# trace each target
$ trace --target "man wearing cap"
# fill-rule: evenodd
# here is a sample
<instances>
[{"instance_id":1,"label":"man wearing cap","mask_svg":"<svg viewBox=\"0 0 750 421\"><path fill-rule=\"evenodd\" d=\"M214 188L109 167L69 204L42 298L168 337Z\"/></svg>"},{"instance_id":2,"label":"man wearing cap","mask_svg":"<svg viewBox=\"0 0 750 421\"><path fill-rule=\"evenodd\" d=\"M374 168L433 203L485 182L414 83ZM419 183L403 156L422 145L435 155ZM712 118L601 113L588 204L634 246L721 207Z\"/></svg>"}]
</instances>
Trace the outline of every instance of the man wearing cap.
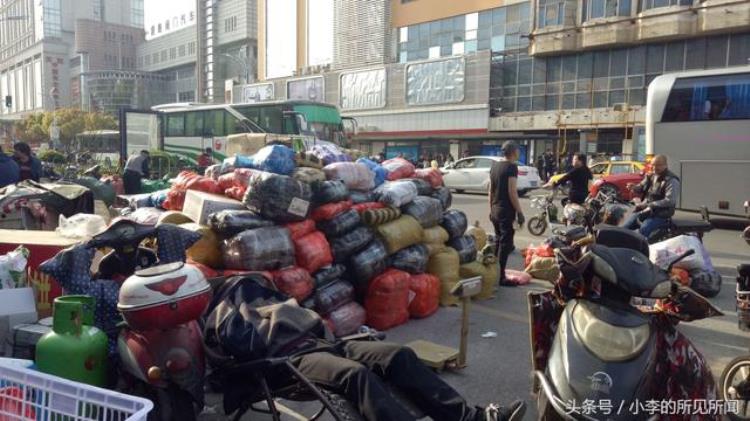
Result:
<instances>
[{"instance_id":1,"label":"man wearing cap","mask_svg":"<svg viewBox=\"0 0 750 421\"><path fill-rule=\"evenodd\" d=\"M508 257L514 248L514 230L513 223L517 220L520 226L523 226L525 220L520 203L517 190L518 167L516 163L519 157L519 146L514 142L508 141L503 144L502 149L505 159L493 163L490 173L490 187L489 192L490 216L495 232L495 245L500 267L499 285L513 285L506 281L505 273Z\"/></svg>"}]
</instances>

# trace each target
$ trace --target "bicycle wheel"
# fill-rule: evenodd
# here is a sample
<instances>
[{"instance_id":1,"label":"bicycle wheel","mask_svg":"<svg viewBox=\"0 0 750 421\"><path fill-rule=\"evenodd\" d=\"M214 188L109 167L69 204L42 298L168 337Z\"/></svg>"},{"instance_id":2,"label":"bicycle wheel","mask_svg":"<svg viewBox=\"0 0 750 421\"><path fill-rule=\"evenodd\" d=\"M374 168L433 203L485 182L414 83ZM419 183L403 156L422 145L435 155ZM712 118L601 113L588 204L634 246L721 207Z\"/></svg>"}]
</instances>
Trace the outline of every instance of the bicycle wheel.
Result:
<instances>
[{"instance_id":1,"label":"bicycle wheel","mask_svg":"<svg viewBox=\"0 0 750 421\"><path fill-rule=\"evenodd\" d=\"M543 235L547 228L547 223L545 219L539 216L531 217L527 223L527 227L529 231L532 235L539 236Z\"/></svg>"},{"instance_id":2,"label":"bicycle wheel","mask_svg":"<svg viewBox=\"0 0 750 421\"><path fill-rule=\"evenodd\" d=\"M719 388L720 398L725 401L737 401L737 412L726 414L731 420L739 421L750 420L750 356L747 355L736 358L729 363L723 371L719 381Z\"/></svg>"}]
</instances>

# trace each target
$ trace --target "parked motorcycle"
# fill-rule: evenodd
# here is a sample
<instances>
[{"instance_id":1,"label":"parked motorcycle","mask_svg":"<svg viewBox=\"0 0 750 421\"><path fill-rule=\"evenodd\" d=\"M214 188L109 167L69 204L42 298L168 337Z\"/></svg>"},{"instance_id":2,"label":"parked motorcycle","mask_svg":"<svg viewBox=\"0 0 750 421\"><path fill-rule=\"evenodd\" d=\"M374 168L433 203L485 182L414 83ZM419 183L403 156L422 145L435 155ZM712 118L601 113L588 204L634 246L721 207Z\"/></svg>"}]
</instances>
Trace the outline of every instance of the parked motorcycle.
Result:
<instances>
[{"instance_id":1,"label":"parked motorcycle","mask_svg":"<svg viewBox=\"0 0 750 421\"><path fill-rule=\"evenodd\" d=\"M531 207L540 210L538 214L530 218L527 223L527 228L532 235L539 236L543 235L550 224L558 223L558 208L554 203L555 193L554 189L550 194L537 196L531 198Z\"/></svg>"},{"instance_id":2,"label":"parked motorcycle","mask_svg":"<svg viewBox=\"0 0 750 421\"><path fill-rule=\"evenodd\" d=\"M666 268L657 267L649 261L647 240L638 234L622 228L598 226L594 233L555 250L561 274L555 284L553 291L529 294L535 388L538 393L538 409L541 420L592 420L659 419L659 412L633 414L634 407L649 401L707 399L715 399L716 391L710 369L699 351L674 326L679 321L690 321L722 314L699 294L670 279L670 270L675 263L695 252L690 250L670 263ZM679 364L671 361L668 355L686 356ZM654 304L647 307L633 305L639 301ZM593 409L584 406L586 402L596 405ZM566 242L566 237L559 236L558 241Z\"/></svg>"},{"instance_id":3,"label":"parked motorcycle","mask_svg":"<svg viewBox=\"0 0 750 421\"><path fill-rule=\"evenodd\" d=\"M699 208L701 220L674 218L675 217L668 218L666 226L653 232L648 239L649 243L652 244L682 235L694 235L701 240L705 234L713 229L710 219L710 215L706 205Z\"/></svg>"}]
</instances>

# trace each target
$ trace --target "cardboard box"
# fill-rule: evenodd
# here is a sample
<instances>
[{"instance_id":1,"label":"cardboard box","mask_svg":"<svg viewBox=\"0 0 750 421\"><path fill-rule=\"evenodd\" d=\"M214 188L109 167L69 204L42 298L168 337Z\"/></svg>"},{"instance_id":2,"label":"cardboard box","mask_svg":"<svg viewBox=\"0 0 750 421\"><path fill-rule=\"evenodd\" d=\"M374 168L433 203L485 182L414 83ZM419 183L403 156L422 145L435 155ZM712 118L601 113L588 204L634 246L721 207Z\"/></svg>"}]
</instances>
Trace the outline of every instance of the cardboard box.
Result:
<instances>
[{"instance_id":1,"label":"cardboard box","mask_svg":"<svg viewBox=\"0 0 750 421\"><path fill-rule=\"evenodd\" d=\"M226 141L225 154L228 158L237 155L249 156L254 154L266 145L267 134L262 133L242 133L228 136Z\"/></svg>"},{"instance_id":2,"label":"cardboard box","mask_svg":"<svg viewBox=\"0 0 750 421\"><path fill-rule=\"evenodd\" d=\"M35 302L34 290L30 287L24 288L4 289L0 291L0 344L6 344L10 336L13 332L13 328L19 325L25 324L36 323L38 319Z\"/></svg>"},{"instance_id":3,"label":"cardboard box","mask_svg":"<svg viewBox=\"0 0 750 421\"><path fill-rule=\"evenodd\" d=\"M242 202L222 196L193 190L188 190L186 195L182 212L195 222L206 226L210 214L229 209L238 210L246 210L247 208Z\"/></svg>"},{"instance_id":4,"label":"cardboard box","mask_svg":"<svg viewBox=\"0 0 750 421\"><path fill-rule=\"evenodd\" d=\"M0 254L4 254L14 250L20 245L26 246L30 252L27 270L27 280L35 293L37 311L42 318L51 315L53 299L62 295L62 288L55 279L41 273L37 268L40 264L56 255L59 251L77 243L77 240L66 238L52 231L4 230L0 229Z\"/></svg>"}]
</instances>

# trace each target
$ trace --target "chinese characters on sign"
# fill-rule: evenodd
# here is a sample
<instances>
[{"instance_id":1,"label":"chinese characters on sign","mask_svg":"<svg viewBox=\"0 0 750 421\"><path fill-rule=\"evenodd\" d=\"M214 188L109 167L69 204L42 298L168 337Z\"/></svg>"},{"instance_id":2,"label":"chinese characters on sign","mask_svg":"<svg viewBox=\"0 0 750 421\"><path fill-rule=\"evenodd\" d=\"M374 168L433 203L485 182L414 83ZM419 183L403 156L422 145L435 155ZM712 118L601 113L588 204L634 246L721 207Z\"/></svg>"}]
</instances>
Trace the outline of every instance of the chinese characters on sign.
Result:
<instances>
[{"instance_id":1,"label":"chinese characters on sign","mask_svg":"<svg viewBox=\"0 0 750 421\"><path fill-rule=\"evenodd\" d=\"M386 105L386 69L368 70L345 73L341 74L340 85L341 98L340 105L343 110L355 110L381 108Z\"/></svg>"},{"instance_id":2,"label":"chinese characters on sign","mask_svg":"<svg viewBox=\"0 0 750 421\"><path fill-rule=\"evenodd\" d=\"M287 99L292 100L307 100L311 101L324 102L324 78L321 76L317 77L313 77L287 81Z\"/></svg>"},{"instance_id":3,"label":"chinese characters on sign","mask_svg":"<svg viewBox=\"0 0 750 421\"><path fill-rule=\"evenodd\" d=\"M406 75L406 100L408 105L418 105L445 104L462 102L464 98L465 76L465 63L463 58L452 58L450 59L411 64L407 66Z\"/></svg>"},{"instance_id":4,"label":"chinese characters on sign","mask_svg":"<svg viewBox=\"0 0 750 421\"><path fill-rule=\"evenodd\" d=\"M253 103L272 100L274 99L274 83L260 83L258 84L247 85L243 87L242 100L243 103Z\"/></svg>"},{"instance_id":5,"label":"chinese characters on sign","mask_svg":"<svg viewBox=\"0 0 750 421\"><path fill-rule=\"evenodd\" d=\"M626 414L647 416L660 415L722 415L730 413L736 413L738 409L738 401L730 400L726 401L701 399L693 400L656 400L625 402L615 402L608 399L594 400L586 399L581 402L573 401L564 402L564 409L567 414L598 415Z\"/></svg>"}]
</instances>

